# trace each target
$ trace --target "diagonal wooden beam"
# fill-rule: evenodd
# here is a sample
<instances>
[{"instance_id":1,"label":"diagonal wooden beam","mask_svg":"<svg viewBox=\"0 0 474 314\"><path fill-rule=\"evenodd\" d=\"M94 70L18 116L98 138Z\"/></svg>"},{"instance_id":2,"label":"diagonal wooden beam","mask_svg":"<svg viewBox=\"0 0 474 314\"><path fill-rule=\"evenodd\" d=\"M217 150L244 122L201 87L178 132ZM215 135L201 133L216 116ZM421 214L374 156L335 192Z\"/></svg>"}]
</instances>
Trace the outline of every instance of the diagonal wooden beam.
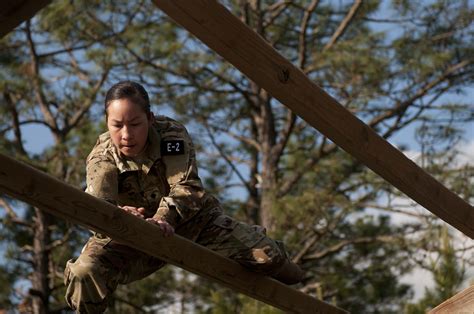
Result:
<instances>
[{"instance_id":1,"label":"diagonal wooden beam","mask_svg":"<svg viewBox=\"0 0 474 314\"><path fill-rule=\"evenodd\" d=\"M52 214L109 236L115 240L154 256L182 268L227 286L234 290L242 293L288 312L297 313L347 313L346 311L311 297L299 291L270 278L250 272L237 263L199 245L177 235L167 238L163 237L158 227L127 213L115 206L92 196L32 167L4 155L0 154L0 193L5 193L13 197L38 207Z\"/></svg>"},{"instance_id":2,"label":"diagonal wooden beam","mask_svg":"<svg viewBox=\"0 0 474 314\"><path fill-rule=\"evenodd\" d=\"M474 210L472 206L444 186L347 110L308 78L303 72L282 56L262 38L243 23L216 0L153 0L158 7L264 89L311 125L349 153L360 160L371 169L421 205L468 236L474 239Z\"/></svg>"},{"instance_id":3,"label":"diagonal wooden beam","mask_svg":"<svg viewBox=\"0 0 474 314\"><path fill-rule=\"evenodd\" d=\"M430 314L439 314L460 313L458 314L465 313L474 313L474 285L473 285L455 295L442 303L427 313Z\"/></svg>"},{"instance_id":4,"label":"diagonal wooden beam","mask_svg":"<svg viewBox=\"0 0 474 314\"><path fill-rule=\"evenodd\" d=\"M0 3L0 39L7 34L12 30L23 22L31 18L41 9L50 3L53 0L2 0Z\"/></svg>"}]
</instances>

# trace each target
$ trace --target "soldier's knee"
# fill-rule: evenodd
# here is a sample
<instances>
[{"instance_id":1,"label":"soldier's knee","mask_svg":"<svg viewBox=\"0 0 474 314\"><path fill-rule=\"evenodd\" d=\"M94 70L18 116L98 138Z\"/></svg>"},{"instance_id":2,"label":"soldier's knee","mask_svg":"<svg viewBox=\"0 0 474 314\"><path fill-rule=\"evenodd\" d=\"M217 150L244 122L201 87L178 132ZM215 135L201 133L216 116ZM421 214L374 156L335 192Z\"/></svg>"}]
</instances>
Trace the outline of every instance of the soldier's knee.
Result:
<instances>
[{"instance_id":1,"label":"soldier's knee","mask_svg":"<svg viewBox=\"0 0 474 314\"><path fill-rule=\"evenodd\" d=\"M65 299L67 304L78 313L100 313L104 312L107 305L107 298L109 294L113 292L112 280L107 281L100 270L100 266L95 263L81 261L80 258L77 262L70 261L68 262L65 269L65 278L66 292Z\"/></svg>"},{"instance_id":2,"label":"soldier's knee","mask_svg":"<svg viewBox=\"0 0 474 314\"><path fill-rule=\"evenodd\" d=\"M66 271L69 274L67 274L69 282L70 281L77 281L82 282L87 280L92 277L96 277L99 273L99 268L97 264L95 263L85 263L77 262L75 263L68 263Z\"/></svg>"}]
</instances>

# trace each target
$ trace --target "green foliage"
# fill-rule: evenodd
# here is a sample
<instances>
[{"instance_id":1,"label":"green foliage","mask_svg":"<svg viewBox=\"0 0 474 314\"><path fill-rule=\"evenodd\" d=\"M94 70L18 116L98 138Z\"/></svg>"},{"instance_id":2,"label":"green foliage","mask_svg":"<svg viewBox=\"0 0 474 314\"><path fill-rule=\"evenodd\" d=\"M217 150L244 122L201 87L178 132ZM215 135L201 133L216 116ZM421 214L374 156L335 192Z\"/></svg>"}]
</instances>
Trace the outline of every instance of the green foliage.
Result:
<instances>
[{"instance_id":1,"label":"green foliage","mask_svg":"<svg viewBox=\"0 0 474 314\"><path fill-rule=\"evenodd\" d=\"M12 297L14 292L12 288L16 279L14 274L14 270L1 266L0 271L0 309L7 309L11 308L12 304Z\"/></svg>"},{"instance_id":2,"label":"green foliage","mask_svg":"<svg viewBox=\"0 0 474 314\"><path fill-rule=\"evenodd\" d=\"M459 263L453 243L453 238L449 233L448 228L444 227L440 229L439 234L442 246L439 252L439 256L429 264L428 268L432 273L435 285L433 288L425 288L424 296L416 303L407 304L405 312L409 314L420 314L425 313L456 294L461 286L465 278L466 272L464 265L460 264Z\"/></svg>"},{"instance_id":3,"label":"green foliage","mask_svg":"<svg viewBox=\"0 0 474 314\"><path fill-rule=\"evenodd\" d=\"M206 187L221 199L228 213L248 222L267 224L269 234L285 241L291 255L306 271L306 280L296 288L355 313L400 313L413 292L398 279L414 268L416 252L425 251L439 222L421 215L414 221L393 221L390 215L407 209L391 201L401 194L298 118L293 121L287 109L159 11L148 1L80 1L56 1L37 16L0 41L0 88L3 92L0 109L0 151L25 161L79 188L84 186L84 161L99 134L104 131L103 100L107 87L119 80L132 79L143 83L150 94L154 111L172 115L187 125L197 146L199 165ZM385 138L391 139L404 129L415 129L425 169L467 200L473 198L472 166L455 164L465 123L473 123L472 103L449 99L471 87L474 77L473 56L472 9L467 1L363 1L359 7L352 1L320 1L308 20L304 34L302 23L311 1L226 1L224 4L286 57L299 66L315 82ZM275 309L174 268L166 268L146 279L119 288L110 310L118 313L163 311L170 305L179 306L182 312L217 313L280 313ZM37 217L34 210L7 198L18 218L30 224L19 224L3 210L0 234L9 266L1 281L8 287L35 274L31 246ZM52 286L60 287L50 293L50 309L64 307L61 273L66 260L78 254L88 234L62 221L52 220L48 243L65 241L48 255L54 272L50 274ZM420 303L407 306L415 312L425 309L456 291L463 279L463 269L455 268L459 260L446 243L439 251L444 262L431 265L438 290L430 289ZM50 131L54 142L38 154L30 152L15 132L14 113L19 117L20 132L28 125L42 126ZM10 308L28 296L23 294L14 299L8 289L0 290L0 306ZM353 7L357 10L345 26L342 22ZM53 121L49 120L40 103L50 109ZM73 117L82 109L81 118L72 125ZM36 48L37 59L32 58L31 44ZM274 149L284 143L281 152Z\"/></svg>"}]
</instances>

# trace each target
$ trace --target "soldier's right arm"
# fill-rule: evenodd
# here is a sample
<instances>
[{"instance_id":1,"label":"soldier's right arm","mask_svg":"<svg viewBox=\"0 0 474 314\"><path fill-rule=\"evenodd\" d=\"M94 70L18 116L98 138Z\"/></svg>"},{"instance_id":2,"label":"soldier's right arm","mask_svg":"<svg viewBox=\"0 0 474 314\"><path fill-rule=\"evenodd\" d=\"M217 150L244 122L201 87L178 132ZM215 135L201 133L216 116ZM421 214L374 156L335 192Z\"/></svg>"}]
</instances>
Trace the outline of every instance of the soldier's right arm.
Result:
<instances>
[{"instance_id":1,"label":"soldier's right arm","mask_svg":"<svg viewBox=\"0 0 474 314\"><path fill-rule=\"evenodd\" d=\"M86 181L87 185L86 192L87 193L107 201L115 205L117 204L118 192L118 170L113 159L110 159L105 156L93 156L87 160L86 175Z\"/></svg>"}]
</instances>

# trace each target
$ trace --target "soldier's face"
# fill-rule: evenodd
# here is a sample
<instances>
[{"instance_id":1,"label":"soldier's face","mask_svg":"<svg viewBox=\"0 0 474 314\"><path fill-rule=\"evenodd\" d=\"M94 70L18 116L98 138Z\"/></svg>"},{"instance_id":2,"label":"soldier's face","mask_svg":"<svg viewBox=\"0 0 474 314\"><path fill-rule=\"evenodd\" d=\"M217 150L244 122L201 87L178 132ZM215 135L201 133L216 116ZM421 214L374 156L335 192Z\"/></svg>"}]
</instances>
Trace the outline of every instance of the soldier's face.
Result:
<instances>
[{"instance_id":1,"label":"soldier's face","mask_svg":"<svg viewBox=\"0 0 474 314\"><path fill-rule=\"evenodd\" d=\"M148 134L148 130L151 120L140 106L127 99L118 99L110 102L107 111L107 126L112 140L114 144L124 156L133 157L138 155L144 150L146 143Z\"/></svg>"}]
</instances>

